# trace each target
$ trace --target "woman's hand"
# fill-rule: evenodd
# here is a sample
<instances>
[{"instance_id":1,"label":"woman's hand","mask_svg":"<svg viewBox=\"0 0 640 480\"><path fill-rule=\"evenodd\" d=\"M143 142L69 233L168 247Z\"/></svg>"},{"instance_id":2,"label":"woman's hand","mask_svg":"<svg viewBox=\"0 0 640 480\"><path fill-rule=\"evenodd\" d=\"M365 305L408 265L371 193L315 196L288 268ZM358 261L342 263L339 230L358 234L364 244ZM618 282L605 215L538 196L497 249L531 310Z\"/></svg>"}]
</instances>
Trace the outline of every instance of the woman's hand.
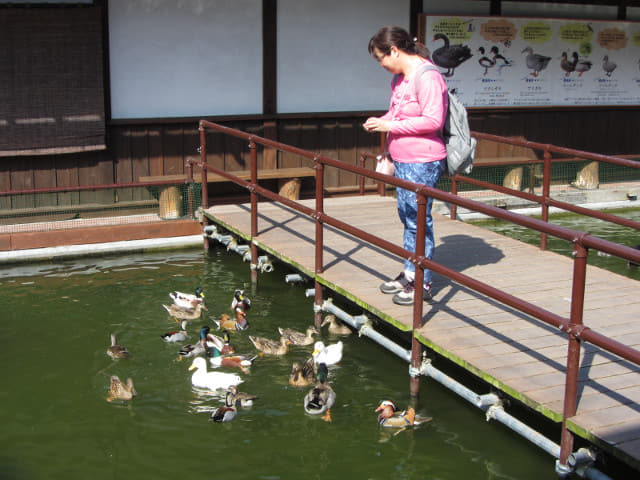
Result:
<instances>
[{"instance_id":1,"label":"woman's hand","mask_svg":"<svg viewBox=\"0 0 640 480\"><path fill-rule=\"evenodd\" d=\"M390 122L377 117L369 117L363 125L364 129L369 132L386 132L390 131Z\"/></svg>"}]
</instances>

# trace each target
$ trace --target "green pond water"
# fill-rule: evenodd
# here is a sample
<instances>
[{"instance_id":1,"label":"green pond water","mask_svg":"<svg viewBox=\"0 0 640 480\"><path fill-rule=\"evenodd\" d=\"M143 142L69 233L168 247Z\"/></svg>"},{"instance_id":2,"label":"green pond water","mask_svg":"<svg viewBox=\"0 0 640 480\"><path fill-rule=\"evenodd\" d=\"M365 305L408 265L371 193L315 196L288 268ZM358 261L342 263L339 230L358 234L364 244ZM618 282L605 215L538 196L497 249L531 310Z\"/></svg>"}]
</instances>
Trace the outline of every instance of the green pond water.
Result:
<instances>
[{"instance_id":1,"label":"green pond water","mask_svg":"<svg viewBox=\"0 0 640 480\"><path fill-rule=\"evenodd\" d=\"M199 284L204 288L209 309L202 320L187 327L194 341L201 325L228 310L234 289L244 287L252 301L249 331L231 334L238 352L255 352L246 335L251 334L276 338L278 325L302 330L313 321L313 299L305 296L307 285L285 283L286 267L277 263L274 272L261 275L257 288L250 285L249 265L237 255L218 248L208 253L197 250L69 260L57 263L0 268L3 339L0 355L4 371L0 402L0 479L230 478L237 479L527 479L556 478L553 458L498 423L485 421L483 413L427 377L421 380L417 412L434 418L429 424L394 435L378 426L375 409L382 399L392 399L404 408L410 401L407 363L368 340L354 335L338 338L323 332L320 338L330 344L340 339L345 343L343 362L330 368L329 379L338 395L330 423L304 413L302 400L307 390L287 385L292 362L308 358L312 347L293 347L286 356L257 358L239 389L259 396L257 403L228 424L211 423L210 412L222 403L220 398L195 392L190 384L189 360L178 361L178 346L164 343L159 336L177 326L162 307L172 290L191 291ZM133 378L138 396L129 403L107 403L108 375ZM112 331L131 352L129 359L113 360L105 354ZM363 313L346 305L342 307L353 315Z\"/></svg>"},{"instance_id":2,"label":"green pond water","mask_svg":"<svg viewBox=\"0 0 640 480\"><path fill-rule=\"evenodd\" d=\"M597 237L627 246L634 247L640 245L640 232L634 229L591 218L573 214L558 214L550 216L550 223L576 230L586 232ZM483 220L470 222L510 237L535 245L539 245L540 239L540 233L524 227L499 220ZM635 279L640 280L640 268L628 265L627 260L590 249L588 256L588 263ZM548 250L572 257L573 246L570 242L553 237L548 235ZM640 209L624 209L622 210L608 210L607 213L640 222Z\"/></svg>"}]
</instances>

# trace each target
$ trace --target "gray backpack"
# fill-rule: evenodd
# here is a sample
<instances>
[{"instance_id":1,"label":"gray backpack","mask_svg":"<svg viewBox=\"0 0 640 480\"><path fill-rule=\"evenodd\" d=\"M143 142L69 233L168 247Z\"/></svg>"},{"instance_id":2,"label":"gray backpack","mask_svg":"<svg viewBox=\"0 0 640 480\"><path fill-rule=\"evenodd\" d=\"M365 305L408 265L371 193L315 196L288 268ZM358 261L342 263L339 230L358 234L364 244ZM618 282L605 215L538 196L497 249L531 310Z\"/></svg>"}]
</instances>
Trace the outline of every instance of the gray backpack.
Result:
<instances>
[{"instance_id":1,"label":"gray backpack","mask_svg":"<svg viewBox=\"0 0 640 480\"><path fill-rule=\"evenodd\" d=\"M458 173L469 174L472 170L477 140L471 136L466 109L460 100L450 91L448 91L448 109L443 130L443 140L445 144L447 152L447 163L449 175L454 175ZM425 65L418 74L430 70L440 71L435 66ZM398 79L394 78L394 85Z\"/></svg>"}]
</instances>

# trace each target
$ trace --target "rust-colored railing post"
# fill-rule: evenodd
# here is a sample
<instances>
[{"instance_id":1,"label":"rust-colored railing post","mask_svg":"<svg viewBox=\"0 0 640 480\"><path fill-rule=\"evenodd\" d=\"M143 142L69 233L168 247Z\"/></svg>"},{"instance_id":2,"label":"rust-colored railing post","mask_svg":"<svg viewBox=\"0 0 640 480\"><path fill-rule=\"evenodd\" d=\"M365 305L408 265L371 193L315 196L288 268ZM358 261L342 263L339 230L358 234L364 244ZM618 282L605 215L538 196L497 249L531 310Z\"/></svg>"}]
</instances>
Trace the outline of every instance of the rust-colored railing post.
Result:
<instances>
[{"instance_id":1,"label":"rust-colored railing post","mask_svg":"<svg viewBox=\"0 0 640 480\"><path fill-rule=\"evenodd\" d=\"M201 170L201 205L203 210L208 209L207 169L203 166ZM206 130L202 121L199 122L200 145L199 150L201 163L205 166L207 161L206 156ZM210 243L209 239L205 234L203 242L203 246L204 250L208 251L210 247ZM206 215L203 215L202 223L203 227L210 225L210 221Z\"/></svg>"},{"instance_id":2,"label":"rust-colored railing post","mask_svg":"<svg viewBox=\"0 0 640 480\"><path fill-rule=\"evenodd\" d=\"M412 372L417 372L420 367L422 359L422 345L415 336L415 331L422 327L423 302L424 268L422 265L422 261L425 257L426 216L427 210L427 198L419 192L416 197L417 203L417 218L416 241L416 247L413 260L415 265L414 290L413 321L411 355L411 368ZM420 379L418 374L412 374L410 378L410 393L413 398L419 396L419 387Z\"/></svg>"},{"instance_id":3,"label":"rust-colored railing post","mask_svg":"<svg viewBox=\"0 0 640 480\"><path fill-rule=\"evenodd\" d=\"M314 168L316 172L315 182L316 186L315 197L315 210L314 214L315 222L315 273L318 274L322 273L324 269L323 264L323 226L321 216L324 212L324 198L323 194L324 188L324 164L316 157L314 160ZM322 316L321 307L323 302L322 287L316 278L315 283L315 313L314 322L316 327L319 328L322 321Z\"/></svg>"},{"instance_id":4,"label":"rust-colored railing post","mask_svg":"<svg viewBox=\"0 0 640 480\"><path fill-rule=\"evenodd\" d=\"M458 191L458 184L455 175L451 177L450 176L451 182L451 191L452 195L456 195L457 197ZM450 207L450 217L453 221L457 218L457 205L451 202Z\"/></svg>"},{"instance_id":5,"label":"rust-colored railing post","mask_svg":"<svg viewBox=\"0 0 640 480\"><path fill-rule=\"evenodd\" d=\"M551 154L548 147L544 152L543 190L542 192L543 200L541 207L541 220L548 223L549 217L549 206L548 202L550 198L551 167ZM547 245L548 235L542 231L540 238L540 246L541 250L547 250Z\"/></svg>"},{"instance_id":6,"label":"rust-colored railing post","mask_svg":"<svg viewBox=\"0 0 640 480\"><path fill-rule=\"evenodd\" d=\"M257 146L253 139L249 139L250 159L250 177L251 175L250 186L251 222L251 281L254 286L257 284L258 276L258 252L256 243L254 241L258 234L258 196L255 190L255 188L258 182L257 169Z\"/></svg>"},{"instance_id":7,"label":"rust-colored railing post","mask_svg":"<svg viewBox=\"0 0 640 480\"><path fill-rule=\"evenodd\" d=\"M567 420L576 414L577 406L577 389L580 365L580 343L579 336L585 328L583 324L584 297L585 293L586 271L588 251L582 244L581 238L574 241L574 262L570 320L568 331L568 347L564 401L561 440L561 447L559 461L560 465L567 465L567 460L573 449L573 435L567 428Z\"/></svg>"},{"instance_id":8,"label":"rust-colored railing post","mask_svg":"<svg viewBox=\"0 0 640 480\"><path fill-rule=\"evenodd\" d=\"M365 178L363 175L359 175L358 184L359 182L359 194L364 196L365 192ZM365 168L365 155L361 154L359 158L359 167L364 168Z\"/></svg>"}]
</instances>

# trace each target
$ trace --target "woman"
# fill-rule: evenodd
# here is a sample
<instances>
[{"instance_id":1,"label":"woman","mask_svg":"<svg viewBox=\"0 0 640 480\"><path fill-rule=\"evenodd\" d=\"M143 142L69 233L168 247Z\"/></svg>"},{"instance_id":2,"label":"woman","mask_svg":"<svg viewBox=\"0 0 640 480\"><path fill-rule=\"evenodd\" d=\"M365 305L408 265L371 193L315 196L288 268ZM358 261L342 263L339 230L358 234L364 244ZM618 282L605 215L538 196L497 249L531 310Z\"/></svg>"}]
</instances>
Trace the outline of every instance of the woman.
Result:
<instances>
[{"instance_id":1,"label":"woman","mask_svg":"<svg viewBox=\"0 0 640 480\"><path fill-rule=\"evenodd\" d=\"M394 163L396 177L434 188L446 168L446 149L441 135L448 106L447 87L440 73L436 70L424 70L425 65L433 65L428 58L429 53L425 46L412 40L404 29L396 26L386 26L379 30L369 41L369 53L388 71L394 75L389 111L382 116L368 118L363 126L368 132L387 132L388 151ZM415 253L416 245L417 215L416 193L398 187L397 192L398 214L404 226L403 240L405 249ZM415 268L411 261L405 259L404 270L395 279L381 284L380 289L384 294L395 294L392 302L402 305L413 305ZM433 222L431 214L432 199L428 197L424 257L432 259L434 247ZM425 269L422 296L427 302L432 299L431 288L432 272Z\"/></svg>"}]
</instances>

